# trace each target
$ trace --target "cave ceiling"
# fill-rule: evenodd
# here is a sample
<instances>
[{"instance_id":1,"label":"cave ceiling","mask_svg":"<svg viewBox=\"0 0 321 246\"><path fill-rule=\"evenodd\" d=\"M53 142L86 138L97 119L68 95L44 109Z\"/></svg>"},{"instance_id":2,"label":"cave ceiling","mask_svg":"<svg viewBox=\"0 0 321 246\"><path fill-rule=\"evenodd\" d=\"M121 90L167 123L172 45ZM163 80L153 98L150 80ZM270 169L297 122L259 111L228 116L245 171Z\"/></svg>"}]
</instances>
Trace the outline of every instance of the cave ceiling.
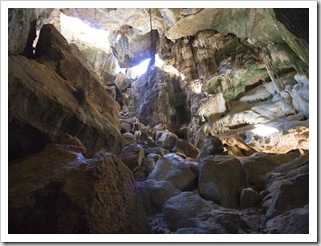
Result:
<instances>
[{"instance_id":1,"label":"cave ceiling","mask_svg":"<svg viewBox=\"0 0 321 246\"><path fill-rule=\"evenodd\" d=\"M132 116L137 116L145 125L163 123L172 131L178 133L185 125L189 125L189 133L192 137L200 127L209 127L214 134L221 134L235 131L239 128L261 124L270 124L278 129L285 123L280 123L280 118L291 116L299 121L309 119L308 99L309 54L309 9L294 9L296 10L265 8L68 8L40 9L9 9L9 54L19 54L26 51L26 38L30 45L35 40L29 38L34 26L41 34L41 27L51 23L66 39L69 44L75 44L79 49L87 65L93 69L101 84L109 88L109 92L117 99L123 112ZM155 53L163 61L162 70L168 74L161 72L148 80L151 84L148 90L144 87L145 79L133 75L132 68L146 59L154 57ZM72 23L67 29L63 24L70 21L63 16L76 18L96 30L105 30L106 34L103 38L93 33L90 41L82 41L69 32L77 27ZM94 45L96 41L107 44L104 49ZM298 124L291 123L288 128L294 127ZM282 152L295 147L286 147ZM293 122L285 118L285 122ZM252 138L248 136L242 140Z\"/></svg>"}]
</instances>

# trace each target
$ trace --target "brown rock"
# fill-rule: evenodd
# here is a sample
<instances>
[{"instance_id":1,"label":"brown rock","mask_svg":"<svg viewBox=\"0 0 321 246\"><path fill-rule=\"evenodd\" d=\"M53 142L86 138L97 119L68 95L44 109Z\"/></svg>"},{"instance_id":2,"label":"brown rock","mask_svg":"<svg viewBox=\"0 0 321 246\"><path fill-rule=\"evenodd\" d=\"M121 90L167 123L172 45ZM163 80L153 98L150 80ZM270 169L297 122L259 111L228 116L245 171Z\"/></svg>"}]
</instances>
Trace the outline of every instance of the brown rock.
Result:
<instances>
[{"instance_id":1,"label":"brown rock","mask_svg":"<svg viewBox=\"0 0 321 246\"><path fill-rule=\"evenodd\" d=\"M51 144L38 154L9 166L9 233L133 233L146 232L146 219L142 205L136 194L136 189L132 174L124 164L115 156L110 153L102 152L97 153L92 159L86 159L77 148L72 146Z\"/></svg>"},{"instance_id":2,"label":"brown rock","mask_svg":"<svg viewBox=\"0 0 321 246\"><path fill-rule=\"evenodd\" d=\"M198 148L189 142L185 140L179 139L178 138L177 147L177 148L182 150L185 155L189 157L196 158L198 155L200 151Z\"/></svg>"},{"instance_id":3,"label":"brown rock","mask_svg":"<svg viewBox=\"0 0 321 246\"><path fill-rule=\"evenodd\" d=\"M119 153L122 147L119 122L118 118L119 106L104 89L85 64L68 49L68 44L55 28L51 25L44 25L39 40L39 58L31 59L21 56L9 56L9 159L14 159L29 153L39 152L48 142L55 142L64 133L78 138L86 148L86 155L91 156L103 147L115 153ZM86 102L80 101L74 96L78 84L86 91Z\"/></svg>"},{"instance_id":4,"label":"brown rock","mask_svg":"<svg viewBox=\"0 0 321 246\"><path fill-rule=\"evenodd\" d=\"M153 179L159 181L169 181L177 188L181 190L188 189L192 187L194 183L195 175L191 170L183 158L174 153L170 153L158 159L152 172L148 175L147 179L149 180Z\"/></svg>"},{"instance_id":5,"label":"brown rock","mask_svg":"<svg viewBox=\"0 0 321 246\"><path fill-rule=\"evenodd\" d=\"M144 151L144 150L141 145L137 144L131 144L131 145L124 147L123 151L122 149L121 158L122 162L128 167L130 168L134 168L141 165L144 158L145 158Z\"/></svg>"}]
</instances>

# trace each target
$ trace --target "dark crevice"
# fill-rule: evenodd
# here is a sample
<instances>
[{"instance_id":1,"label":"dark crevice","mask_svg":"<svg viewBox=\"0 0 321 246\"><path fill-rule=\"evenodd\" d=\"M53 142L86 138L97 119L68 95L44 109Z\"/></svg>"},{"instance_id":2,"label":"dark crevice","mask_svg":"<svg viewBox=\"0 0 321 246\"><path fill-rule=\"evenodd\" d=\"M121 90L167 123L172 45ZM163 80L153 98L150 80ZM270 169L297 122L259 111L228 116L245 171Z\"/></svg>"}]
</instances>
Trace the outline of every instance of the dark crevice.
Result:
<instances>
[{"instance_id":1,"label":"dark crevice","mask_svg":"<svg viewBox=\"0 0 321 246\"><path fill-rule=\"evenodd\" d=\"M229 129L232 129L230 130L235 129L242 128L243 127L251 125L247 123L243 123L241 124L230 126L229 125Z\"/></svg>"}]
</instances>

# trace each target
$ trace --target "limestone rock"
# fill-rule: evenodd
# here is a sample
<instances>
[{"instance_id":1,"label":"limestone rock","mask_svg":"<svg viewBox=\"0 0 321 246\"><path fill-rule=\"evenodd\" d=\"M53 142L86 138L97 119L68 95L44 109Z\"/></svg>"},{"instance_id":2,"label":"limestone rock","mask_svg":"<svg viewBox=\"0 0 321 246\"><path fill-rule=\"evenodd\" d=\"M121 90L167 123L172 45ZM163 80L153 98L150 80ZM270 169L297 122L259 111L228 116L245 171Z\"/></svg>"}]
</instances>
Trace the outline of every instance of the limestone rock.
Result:
<instances>
[{"instance_id":1,"label":"limestone rock","mask_svg":"<svg viewBox=\"0 0 321 246\"><path fill-rule=\"evenodd\" d=\"M170 153L171 152L163 148L159 147L148 147L145 149L145 153L148 155L149 154L156 154L162 156L163 156Z\"/></svg>"},{"instance_id":2,"label":"limestone rock","mask_svg":"<svg viewBox=\"0 0 321 246\"><path fill-rule=\"evenodd\" d=\"M149 232L152 234L168 234L172 232L168 229L168 228L163 218L163 214L158 214L150 220L149 225Z\"/></svg>"},{"instance_id":3,"label":"limestone rock","mask_svg":"<svg viewBox=\"0 0 321 246\"><path fill-rule=\"evenodd\" d=\"M224 149L221 140L217 137L210 134L207 134L205 142L197 158L200 160L201 159L208 156L213 155L219 155L223 154Z\"/></svg>"},{"instance_id":4,"label":"limestone rock","mask_svg":"<svg viewBox=\"0 0 321 246\"><path fill-rule=\"evenodd\" d=\"M92 159L86 159L81 153L77 147L70 145L60 145L50 144L40 153L13 164L9 166L9 233L132 233L144 233L147 229L146 216L142 204L137 195L137 189L131 173L125 165L113 154L99 151Z\"/></svg>"},{"instance_id":5,"label":"limestone rock","mask_svg":"<svg viewBox=\"0 0 321 246\"><path fill-rule=\"evenodd\" d=\"M226 209L219 206L210 201L207 201L203 199L198 195L191 192L183 192L171 198L166 202L163 210L164 220L171 231L176 231L176 233L185 233L189 232L198 233L211 233L215 234L224 233L245 233L251 230L249 228L245 223L243 219L241 218L240 213L232 209Z\"/></svg>"},{"instance_id":6,"label":"limestone rock","mask_svg":"<svg viewBox=\"0 0 321 246\"><path fill-rule=\"evenodd\" d=\"M189 112L186 103L186 96L182 89L179 78L164 71L157 67L155 67L152 71L147 72L132 83L131 88L127 89L128 93L128 99L124 103L123 108L127 108L130 116L137 116L144 125L148 125L151 127L155 127L160 124L161 124L172 133L179 129L181 125L189 121Z\"/></svg>"},{"instance_id":7,"label":"limestone rock","mask_svg":"<svg viewBox=\"0 0 321 246\"><path fill-rule=\"evenodd\" d=\"M266 214L268 218L271 218L284 213L290 210L290 209L303 207L309 203L309 154L304 156L300 157L291 162L287 163L275 168L270 172L265 175L264 179L265 185L270 194L264 197L263 205L267 211Z\"/></svg>"},{"instance_id":8,"label":"limestone rock","mask_svg":"<svg viewBox=\"0 0 321 246\"><path fill-rule=\"evenodd\" d=\"M294 208L283 214L279 215L268 221L267 220L265 232L269 234L305 234L309 233L309 207L308 205L301 208Z\"/></svg>"},{"instance_id":9,"label":"limestone rock","mask_svg":"<svg viewBox=\"0 0 321 246\"><path fill-rule=\"evenodd\" d=\"M146 180L146 181L137 183L137 186L139 190L139 193L142 197L143 204L147 213L152 214L161 212L163 208L164 203L170 198L175 195L176 195L181 191L176 188L175 188L171 182L167 181Z\"/></svg>"},{"instance_id":10,"label":"limestone rock","mask_svg":"<svg viewBox=\"0 0 321 246\"><path fill-rule=\"evenodd\" d=\"M123 74L124 73L119 72L116 76L116 77L114 81L114 82L119 89L120 93L124 93L129 86L131 85L131 81L128 77Z\"/></svg>"},{"instance_id":11,"label":"limestone rock","mask_svg":"<svg viewBox=\"0 0 321 246\"><path fill-rule=\"evenodd\" d=\"M213 122L220 118L221 114L223 114L226 110L225 101L222 93L219 93L214 96L203 98L205 99L200 100L198 109L197 110L196 115L200 117L202 122L204 122L206 117L210 122Z\"/></svg>"},{"instance_id":12,"label":"limestone rock","mask_svg":"<svg viewBox=\"0 0 321 246\"><path fill-rule=\"evenodd\" d=\"M147 176L152 172L155 167L155 163L156 163L160 156L160 155L152 153L151 153L146 156L146 157L143 161L142 166L146 167L145 168L145 172Z\"/></svg>"},{"instance_id":13,"label":"limestone rock","mask_svg":"<svg viewBox=\"0 0 321 246\"><path fill-rule=\"evenodd\" d=\"M242 167L246 174L247 182L251 185L256 185L260 186L262 180L265 174L269 172L276 167L295 159L299 156L297 153L291 152L293 153L283 154L277 154L277 155L265 153L256 153L250 156L246 157L241 157L237 158L241 161Z\"/></svg>"},{"instance_id":14,"label":"limestone rock","mask_svg":"<svg viewBox=\"0 0 321 246\"><path fill-rule=\"evenodd\" d=\"M167 151L172 151L176 146L178 141L178 137L174 134L170 132L167 131L163 132L158 131L157 133L156 131L156 137L155 135L156 142L159 146L163 148L169 150Z\"/></svg>"},{"instance_id":15,"label":"limestone rock","mask_svg":"<svg viewBox=\"0 0 321 246\"><path fill-rule=\"evenodd\" d=\"M194 219L196 217L203 211L209 209L211 202L204 200L200 196L195 194L191 192L183 192L178 195L173 197L166 202L164 208L163 212L164 216L164 220L168 226L169 229L175 231L180 228L185 228L196 227Z\"/></svg>"},{"instance_id":16,"label":"limestone rock","mask_svg":"<svg viewBox=\"0 0 321 246\"><path fill-rule=\"evenodd\" d=\"M251 188L246 188L242 190L240 196L240 203L241 207L245 208L248 207L255 207L257 204L259 200L259 195L256 191Z\"/></svg>"},{"instance_id":17,"label":"limestone rock","mask_svg":"<svg viewBox=\"0 0 321 246\"><path fill-rule=\"evenodd\" d=\"M77 137L86 146L86 155L92 155L103 147L115 153L120 153L122 143L118 118L119 106L110 96L101 85L96 78L75 54L69 49L66 41L52 25L44 25L38 42L39 50L39 58L31 59L21 56L9 56L9 133L10 137L9 144L10 159L18 158L28 153L38 152L49 142L55 142L62 133ZM86 103L80 102L74 95L79 84L86 93Z\"/></svg>"},{"instance_id":18,"label":"limestone rock","mask_svg":"<svg viewBox=\"0 0 321 246\"><path fill-rule=\"evenodd\" d=\"M185 155L189 157L196 158L199 154L200 150L195 146L189 142L185 140L179 139L178 138L177 144L177 148L182 150Z\"/></svg>"},{"instance_id":19,"label":"limestone rock","mask_svg":"<svg viewBox=\"0 0 321 246\"><path fill-rule=\"evenodd\" d=\"M59 16L59 11L52 8L9 8L8 11L8 50L10 55L18 55L22 53L28 56L32 56L32 44L36 36L36 28L37 20L41 21L41 25L49 23Z\"/></svg>"},{"instance_id":20,"label":"limestone rock","mask_svg":"<svg viewBox=\"0 0 321 246\"><path fill-rule=\"evenodd\" d=\"M122 152L121 153L121 159L124 164L128 167L132 169L138 166L142 166L142 162L145 157L144 150L142 146L138 144L132 144L123 148Z\"/></svg>"},{"instance_id":21,"label":"limestone rock","mask_svg":"<svg viewBox=\"0 0 321 246\"><path fill-rule=\"evenodd\" d=\"M218 155L216 156L210 156L201 160L198 166L199 170L199 191L202 197L206 199L211 200L218 204L222 205L224 207L232 207L236 208L239 204L239 198L240 192L244 186L244 176L243 171L241 167L241 163L235 158L231 156L224 156Z\"/></svg>"},{"instance_id":22,"label":"limestone rock","mask_svg":"<svg viewBox=\"0 0 321 246\"><path fill-rule=\"evenodd\" d=\"M152 172L147 177L148 180L153 179L159 181L170 181L174 186L180 190L184 190L190 188L194 184L195 176L183 158L173 153L171 153L159 158Z\"/></svg>"}]
</instances>

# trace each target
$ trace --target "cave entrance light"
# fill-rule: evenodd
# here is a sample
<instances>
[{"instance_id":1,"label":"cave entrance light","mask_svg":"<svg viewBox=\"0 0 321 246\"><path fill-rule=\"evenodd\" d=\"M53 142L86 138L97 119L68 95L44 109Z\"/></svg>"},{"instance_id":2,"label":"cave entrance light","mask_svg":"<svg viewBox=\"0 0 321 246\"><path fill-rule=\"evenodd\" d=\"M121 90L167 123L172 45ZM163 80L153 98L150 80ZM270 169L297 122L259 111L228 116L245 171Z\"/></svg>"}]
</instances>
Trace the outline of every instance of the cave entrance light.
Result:
<instances>
[{"instance_id":1,"label":"cave entrance light","mask_svg":"<svg viewBox=\"0 0 321 246\"><path fill-rule=\"evenodd\" d=\"M78 41L79 41L90 46L94 46L102 50L107 52L111 49L108 41L108 37L109 33L107 30L97 29L89 26L79 19L75 17L71 17L61 13L60 18L61 34L65 37L69 44Z\"/></svg>"},{"instance_id":2,"label":"cave entrance light","mask_svg":"<svg viewBox=\"0 0 321 246\"><path fill-rule=\"evenodd\" d=\"M146 73L148 66L149 63L151 58L149 58L143 61L139 64L131 68L128 68L126 75L127 76L133 79L139 77L145 73ZM164 63L159 57L157 53L155 56L155 66L162 68L162 67Z\"/></svg>"}]
</instances>

